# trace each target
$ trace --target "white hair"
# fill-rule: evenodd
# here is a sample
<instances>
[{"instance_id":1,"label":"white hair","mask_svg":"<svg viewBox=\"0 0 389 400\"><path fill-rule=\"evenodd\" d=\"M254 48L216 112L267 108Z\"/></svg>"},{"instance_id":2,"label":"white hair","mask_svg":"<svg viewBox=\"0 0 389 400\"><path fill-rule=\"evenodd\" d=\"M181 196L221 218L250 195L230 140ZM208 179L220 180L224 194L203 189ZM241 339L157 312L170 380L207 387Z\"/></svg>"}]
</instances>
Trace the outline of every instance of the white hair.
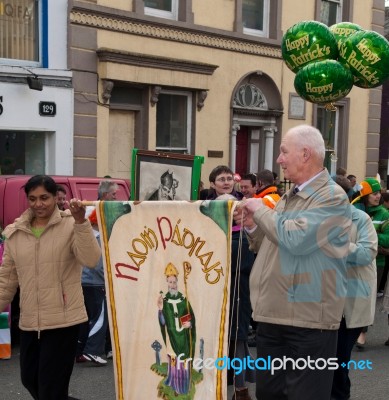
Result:
<instances>
[{"instance_id":1,"label":"white hair","mask_svg":"<svg viewBox=\"0 0 389 400\"><path fill-rule=\"evenodd\" d=\"M116 182L108 180L102 180L104 181L100 181L98 188L98 196L100 200L103 197L104 193L108 193L112 187L115 191L116 190L118 189L118 185Z\"/></svg>"},{"instance_id":2,"label":"white hair","mask_svg":"<svg viewBox=\"0 0 389 400\"><path fill-rule=\"evenodd\" d=\"M323 162L325 158L325 145L323 137L320 131L316 128L312 126L302 124L304 125L299 125L290 129L287 133L292 134L298 139L298 144L304 147L309 148L312 152L316 154L318 158Z\"/></svg>"}]
</instances>

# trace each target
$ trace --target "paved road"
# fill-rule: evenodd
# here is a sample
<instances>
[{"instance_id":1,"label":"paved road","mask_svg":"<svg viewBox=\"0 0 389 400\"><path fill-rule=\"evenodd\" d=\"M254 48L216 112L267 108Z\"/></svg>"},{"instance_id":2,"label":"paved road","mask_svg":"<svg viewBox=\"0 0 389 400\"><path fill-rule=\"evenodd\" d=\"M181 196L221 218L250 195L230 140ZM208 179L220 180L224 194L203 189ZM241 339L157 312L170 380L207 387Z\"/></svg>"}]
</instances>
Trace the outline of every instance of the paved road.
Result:
<instances>
[{"instance_id":1,"label":"paved road","mask_svg":"<svg viewBox=\"0 0 389 400\"><path fill-rule=\"evenodd\" d=\"M351 371L352 389L352 395L351 400L364 400L368 399L389 400L389 346L383 345L389 335L386 314L377 312L374 325L368 329L368 343L364 351L354 351L352 356L353 360L371 360L373 370ZM98 367L92 364L76 364L72 376L70 388L70 395L83 400L115 400L114 376L112 360L109 360L108 365L104 367ZM19 361L18 348L14 346L12 358L8 360L0 360L0 400L30 400L31 398L21 384L19 376ZM255 385L250 385L250 391L254 400ZM229 400L231 397L231 390L229 390ZM152 399L134 399L138 400L154 400ZM305 400L315 400L313 399L301 399Z\"/></svg>"}]
</instances>

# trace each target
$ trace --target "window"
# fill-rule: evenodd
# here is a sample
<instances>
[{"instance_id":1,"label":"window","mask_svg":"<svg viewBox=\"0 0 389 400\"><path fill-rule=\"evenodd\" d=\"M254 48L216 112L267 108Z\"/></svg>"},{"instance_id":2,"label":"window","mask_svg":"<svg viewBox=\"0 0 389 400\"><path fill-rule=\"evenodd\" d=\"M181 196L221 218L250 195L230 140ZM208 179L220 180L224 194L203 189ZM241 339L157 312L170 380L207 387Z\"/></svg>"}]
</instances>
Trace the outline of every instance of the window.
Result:
<instances>
[{"instance_id":1,"label":"window","mask_svg":"<svg viewBox=\"0 0 389 400\"><path fill-rule=\"evenodd\" d=\"M320 21L328 26L338 23L342 21L342 0L322 0L321 2L320 17Z\"/></svg>"},{"instance_id":2,"label":"window","mask_svg":"<svg viewBox=\"0 0 389 400\"><path fill-rule=\"evenodd\" d=\"M145 7L144 11L146 15L147 15L170 19L177 20L178 14L178 4L179 0L144 0Z\"/></svg>"},{"instance_id":3,"label":"window","mask_svg":"<svg viewBox=\"0 0 389 400\"><path fill-rule=\"evenodd\" d=\"M348 123L350 115L350 98L345 98L335 102L336 110L334 111L328 111L321 105L314 105L314 124L322 133L326 149L325 166L331 174L335 174L337 166L347 166L348 146L348 137L349 127Z\"/></svg>"},{"instance_id":4,"label":"window","mask_svg":"<svg viewBox=\"0 0 389 400\"><path fill-rule=\"evenodd\" d=\"M269 33L269 0L242 0L242 13L243 33L251 35L259 36L263 36L267 37Z\"/></svg>"},{"instance_id":5,"label":"window","mask_svg":"<svg viewBox=\"0 0 389 400\"><path fill-rule=\"evenodd\" d=\"M0 131L0 174L29 174L33 175L38 174L43 174L46 172L45 165L45 134L37 132L3 131Z\"/></svg>"},{"instance_id":6,"label":"window","mask_svg":"<svg viewBox=\"0 0 389 400\"><path fill-rule=\"evenodd\" d=\"M157 150L191 154L191 131L192 109L192 94L188 92L161 91L158 99L157 108L157 121L156 144Z\"/></svg>"},{"instance_id":7,"label":"window","mask_svg":"<svg viewBox=\"0 0 389 400\"><path fill-rule=\"evenodd\" d=\"M338 111L334 111L330 112L326 111L324 107L318 105L317 112L317 127L322 133L325 144L326 151L324 164L330 173L331 174L335 174L336 168L336 163L338 148L337 144L338 140Z\"/></svg>"},{"instance_id":8,"label":"window","mask_svg":"<svg viewBox=\"0 0 389 400\"><path fill-rule=\"evenodd\" d=\"M0 58L8 60L12 60L12 64L18 64L34 66L46 66L47 45L44 45L42 32L47 30L47 0L10 0L6 1L0 1Z\"/></svg>"},{"instance_id":9,"label":"window","mask_svg":"<svg viewBox=\"0 0 389 400\"><path fill-rule=\"evenodd\" d=\"M131 105L142 106L143 100L143 89L139 88L129 87L114 86L111 96L110 101L110 106L117 105Z\"/></svg>"}]
</instances>

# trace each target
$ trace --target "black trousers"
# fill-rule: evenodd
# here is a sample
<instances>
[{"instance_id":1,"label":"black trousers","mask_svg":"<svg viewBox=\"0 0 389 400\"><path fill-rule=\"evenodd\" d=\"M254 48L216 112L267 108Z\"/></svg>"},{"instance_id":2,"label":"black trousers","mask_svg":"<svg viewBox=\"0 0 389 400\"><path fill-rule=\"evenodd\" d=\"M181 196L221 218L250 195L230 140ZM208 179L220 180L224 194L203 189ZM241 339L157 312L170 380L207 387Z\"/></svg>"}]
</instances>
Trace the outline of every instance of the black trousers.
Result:
<instances>
[{"instance_id":1,"label":"black trousers","mask_svg":"<svg viewBox=\"0 0 389 400\"><path fill-rule=\"evenodd\" d=\"M40 331L40 337L38 340L38 332L34 331L21 331L20 338L20 357L21 379L23 384L35 400L68 400L68 388L74 364L79 329L79 325L75 325L70 327Z\"/></svg>"},{"instance_id":2,"label":"black trousers","mask_svg":"<svg viewBox=\"0 0 389 400\"><path fill-rule=\"evenodd\" d=\"M363 327L347 329L344 317L343 317L338 333L337 353L338 363L340 365L344 362L346 365L350 361L352 349L362 330ZM334 377L332 386L331 399L336 400L347 400L350 396L351 383L349 377L349 369L340 367L334 371Z\"/></svg>"},{"instance_id":3,"label":"black trousers","mask_svg":"<svg viewBox=\"0 0 389 400\"><path fill-rule=\"evenodd\" d=\"M324 330L304 328L258 322L257 330L257 357L267 361L272 360L289 358L289 361L283 363L283 368L274 371L256 368L256 397L260 400L326 400L330 399L333 376L333 370L327 368L321 369L329 358L335 358L337 341L337 330ZM319 368L304 366L311 359L314 364L317 360ZM293 368L293 361L296 362L297 367Z\"/></svg>"}]
</instances>

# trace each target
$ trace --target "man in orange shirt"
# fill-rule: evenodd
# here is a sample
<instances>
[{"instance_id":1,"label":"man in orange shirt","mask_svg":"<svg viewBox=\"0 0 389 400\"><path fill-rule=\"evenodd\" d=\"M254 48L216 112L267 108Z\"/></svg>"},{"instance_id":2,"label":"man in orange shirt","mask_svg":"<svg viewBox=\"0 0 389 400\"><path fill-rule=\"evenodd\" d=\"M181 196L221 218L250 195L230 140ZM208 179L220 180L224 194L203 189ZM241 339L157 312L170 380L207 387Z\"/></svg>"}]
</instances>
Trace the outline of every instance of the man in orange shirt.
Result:
<instances>
[{"instance_id":1,"label":"man in orange shirt","mask_svg":"<svg viewBox=\"0 0 389 400\"><path fill-rule=\"evenodd\" d=\"M273 173L269 170L265 169L258 173L257 178L259 188L257 192L253 197L256 198L262 198L265 205L273 209L280 198L280 194L279 194L278 189L274 184L274 178Z\"/></svg>"},{"instance_id":2,"label":"man in orange shirt","mask_svg":"<svg viewBox=\"0 0 389 400\"><path fill-rule=\"evenodd\" d=\"M242 176L241 180L239 183L240 190L243 194L245 198L250 198L254 196L256 192L257 188L257 179L255 174L251 173Z\"/></svg>"}]
</instances>

